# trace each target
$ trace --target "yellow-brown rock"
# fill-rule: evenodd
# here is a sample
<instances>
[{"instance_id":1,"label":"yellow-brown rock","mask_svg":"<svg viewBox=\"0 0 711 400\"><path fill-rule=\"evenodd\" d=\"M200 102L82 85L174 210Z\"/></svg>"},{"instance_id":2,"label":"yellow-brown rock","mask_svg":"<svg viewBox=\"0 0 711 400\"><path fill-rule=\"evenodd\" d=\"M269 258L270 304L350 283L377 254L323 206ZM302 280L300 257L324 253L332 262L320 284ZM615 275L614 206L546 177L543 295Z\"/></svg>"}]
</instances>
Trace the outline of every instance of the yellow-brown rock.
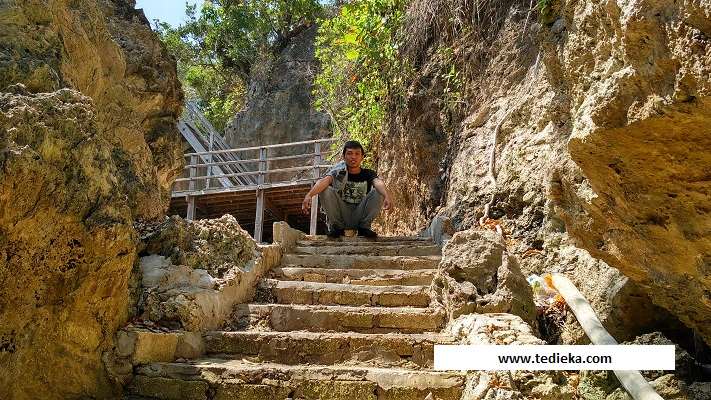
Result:
<instances>
[{"instance_id":1,"label":"yellow-brown rock","mask_svg":"<svg viewBox=\"0 0 711 400\"><path fill-rule=\"evenodd\" d=\"M404 54L417 68L407 85L405 99L393 107L388 118L389 130L382 138L379 170L390 187L396 208L381 220L381 231L410 234L426 227L428 221L437 216L448 217L457 231L478 226L486 203L492 202L489 217L496 220L507 236L507 251L519 256L523 273L563 272L574 278L608 327L621 341L663 325L679 324L675 317L657 310L660 305L711 343L711 187L709 175L711 168L711 8L707 2L659 0L607 1L552 0L545 14L528 10L529 2L489 2L481 6L456 0L431 5L426 0L414 0L406 13ZM475 15L472 22L462 20L459 15ZM447 78L455 70L460 81ZM490 172L492 149L496 160ZM573 343L581 338L565 336Z\"/></svg>"},{"instance_id":2,"label":"yellow-brown rock","mask_svg":"<svg viewBox=\"0 0 711 400\"><path fill-rule=\"evenodd\" d=\"M589 8L581 2L565 5L572 13L564 18L567 24L585 29L571 32L558 59L566 80L570 81L571 105L576 115L568 148L571 157L587 179L584 185L562 179L575 203L563 203L561 209L571 233L591 254L615 266L645 289L656 303L675 313L685 323L699 332L711 345L711 39L711 7L708 3L644 0ZM592 44L592 51L581 57L584 49ZM603 27L603 20L612 24L613 30Z\"/></svg>"},{"instance_id":3,"label":"yellow-brown rock","mask_svg":"<svg viewBox=\"0 0 711 400\"><path fill-rule=\"evenodd\" d=\"M0 94L0 136L3 140L2 171L0 177L0 307L0 397L5 399L62 398L93 394L106 395L112 391L99 356L107 347L111 334L127 317L129 275L136 257L135 244L136 236L132 226L128 204L117 182L118 171L111 158L112 145L99 135L99 130L93 119L95 111L90 99L73 90L63 89L57 92L32 95Z\"/></svg>"},{"instance_id":4,"label":"yellow-brown rock","mask_svg":"<svg viewBox=\"0 0 711 400\"><path fill-rule=\"evenodd\" d=\"M0 62L0 89L21 82L33 93L48 92L67 87L77 90L92 100L96 110L94 115L99 132L113 145L112 156L119 169L119 183L126 188L134 218L153 219L163 215L168 204L171 182L181 170L182 156L175 121L180 112L182 95L174 63L151 30L143 13L134 9L135 2L130 0L92 0L79 3L63 0L41 1L11 1L0 4L0 47L2 51Z\"/></svg>"},{"instance_id":5,"label":"yellow-brown rock","mask_svg":"<svg viewBox=\"0 0 711 400\"><path fill-rule=\"evenodd\" d=\"M108 376L101 355L111 350L114 332L128 319L130 273L137 259L136 249L138 238L133 227L134 219L154 219L162 215L168 204L170 185L181 166L179 137L175 125L182 97L174 66L141 13L134 10L133 1L113 0L63 1L8 1L0 3L0 399L19 399L113 398L121 389Z\"/></svg>"}]
</instances>

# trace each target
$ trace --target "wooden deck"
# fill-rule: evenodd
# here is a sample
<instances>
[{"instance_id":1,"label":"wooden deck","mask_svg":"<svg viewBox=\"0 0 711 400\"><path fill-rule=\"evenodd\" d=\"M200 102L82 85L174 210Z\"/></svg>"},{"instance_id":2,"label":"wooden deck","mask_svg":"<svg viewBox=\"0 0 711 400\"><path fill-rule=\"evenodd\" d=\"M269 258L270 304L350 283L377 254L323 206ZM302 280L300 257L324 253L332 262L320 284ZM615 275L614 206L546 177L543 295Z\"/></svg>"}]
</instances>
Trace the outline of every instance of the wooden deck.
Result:
<instances>
[{"instance_id":1,"label":"wooden deck","mask_svg":"<svg viewBox=\"0 0 711 400\"><path fill-rule=\"evenodd\" d=\"M253 233L257 209L257 199L256 188L245 188L241 190L225 191L211 191L195 196L195 219L203 219L218 218L226 214L231 214L237 219L242 227ZM269 239L271 235L271 223L278 221L286 221L293 226L300 226L304 230L309 229L310 221L310 215L304 215L301 210L303 199L311 187L311 183L303 183L281 186L269 187L264 189L264 238ZM187 196L172 197L169 211L171 215L176 214L186 217L189 201ZM323 215L319 215L318 220L321 226L325 221Z\"/></svg>"},{"instance_id":2,"label":"wooden deck","mask_svg":"<svg viewBox=\"0 0 711 400\"><path fill-rule=\"evenodd\" d=\"M303 199L313 185L332 164L324 162L330 152L321 152L322 144L329 144L333 139L316 140L246 148L193 152L184 155L188 161L182 177L176 180L173 189L169 213L179 215L189 219L219 218L225 214L232 214L243 228L251 232L257 241L270 241L272 222L286 221L292 226L314 235L325 228L325 216L319 212L317 195L312 201L312 213L304 216L301 209ZM302 154L290 154L289 150L305 148L303 146L313 146L313 152Z\"/></svg>"}]
</instances>

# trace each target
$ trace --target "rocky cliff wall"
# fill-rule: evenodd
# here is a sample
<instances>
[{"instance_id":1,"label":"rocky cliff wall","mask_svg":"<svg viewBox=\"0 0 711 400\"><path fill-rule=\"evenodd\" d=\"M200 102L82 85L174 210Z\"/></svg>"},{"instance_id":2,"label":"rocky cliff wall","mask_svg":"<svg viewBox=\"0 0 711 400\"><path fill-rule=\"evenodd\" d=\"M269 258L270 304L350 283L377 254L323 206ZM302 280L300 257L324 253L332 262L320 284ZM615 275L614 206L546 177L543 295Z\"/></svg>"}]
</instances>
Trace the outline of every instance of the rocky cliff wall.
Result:
<instances>
[{"instance_id":1,"label":"rocky cliff wall","mask_svg":"<svg viewBox=\"0 0 711 400\"><path fill-rule=\"evenodd\" d=\"M436 2L427 7L415 0L407 16L408 42L404 53L417 69L407 92L404 111L392 111L389 132L384 136L379 167L395 196L397 208L381 220L381 230L400 233L421 231L435 214L449 217L457 231L476 226L492 196L490 217L501 221L508 240L508 251L520 257L523 272L565 271L592 301L608 327L622 339L663 322L673 321L672 313L711 343L708 263L709 249L709 155L708 100L711 22L709 5L696 1L658 1L555 1L544 15L529 10L529 1ZM579 341L581 334L572 324L562 341ZM495 151L495 185L489 176L492 147ZM454 63L457 75L448 72Z\"/></svg>"},{"instance_id":2,"label":"rocky cliff wall","mask_svg":"<svg viewBox=\"0 0 711 400\"><path fill-rule=\"evenodd\" d=\"M179 134L174 126L183 100L174 64L151 31L143 13L135 10L133 1L116 0L64 1L5 1L0 4L0 399L111 398L119 389L106 372L102 354L112 347L112 335L128 318L130 273L136 262L137 236L133 227L134 219L153 219L162 216L168 204L170 185L181 167Z\"/></svg>"},{"instance_id":3,"label":"rocky cliff wall","mask_svg":"<svg viewBox=\"0 0 711 400\"><path fill-rule=\"evenodd\" d=\"M234 147L245 147L301 141L327 137L330 135L330 120L327 114L315 110L312 104L312 93L313 81L319 65L315 57L315 39L318 26L312 25L290 40L286 47L275 57L263 60L253 71L244 109L236 115L226 128L225 135L227 142ZM293 150L296 154L313 151L313 146Z\"/></svg>"}]
</instances>

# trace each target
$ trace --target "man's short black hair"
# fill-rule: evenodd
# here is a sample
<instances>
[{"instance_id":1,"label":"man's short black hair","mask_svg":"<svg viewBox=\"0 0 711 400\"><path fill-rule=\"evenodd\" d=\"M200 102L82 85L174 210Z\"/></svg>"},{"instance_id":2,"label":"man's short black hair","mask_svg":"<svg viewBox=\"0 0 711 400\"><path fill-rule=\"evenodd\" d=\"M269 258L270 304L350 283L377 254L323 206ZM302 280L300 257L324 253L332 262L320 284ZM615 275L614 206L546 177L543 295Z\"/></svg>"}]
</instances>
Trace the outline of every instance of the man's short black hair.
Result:
<instances>
[{"instance_id":1,"label":"man's short black hair","mask_svg":"<svg viewBox=\"0 0 711 400\"><path fill-rule=\"evenodd\" d=\"M363 147L358 141L350 140L345 143L343 147L342 155L345 155L347 149L360 149L364 157L365 155L365 151Z\"/></svg>"}]
</instances>

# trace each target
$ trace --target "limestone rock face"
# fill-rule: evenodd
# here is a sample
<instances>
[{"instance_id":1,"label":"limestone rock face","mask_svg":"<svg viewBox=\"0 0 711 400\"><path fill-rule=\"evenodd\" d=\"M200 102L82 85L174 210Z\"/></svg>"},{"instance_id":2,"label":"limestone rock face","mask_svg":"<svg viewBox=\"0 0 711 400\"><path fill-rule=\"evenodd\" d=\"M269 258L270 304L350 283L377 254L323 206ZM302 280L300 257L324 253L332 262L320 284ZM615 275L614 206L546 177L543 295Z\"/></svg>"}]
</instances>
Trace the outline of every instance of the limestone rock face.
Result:
<instances>
[{"instance_id":1,"label":"limestone rock face","mask_svg":"<svg viewBox=\"0 0 711 400\"><path fill-rule=\"evenodd\" d=\"M75 4L62 1L11 1L0 5L0 52L0 89L4 90L8 85L22 83L33 93L54 91L66 87L75 89L91 99L95 107L94 117L99 131L113 147L112 155L119 169L118 181L126 190L134 218L152 219L163 215L170 199L170 188L182 165L179 133L175 125L180 112L182 96L175 65L150 28L143 13L134 9L135 2L131 0L93 0Z\"/></svg>"},{"instance_id":2,"label":"limestone rock face","mask_svg":"<svg viewBox=\"0 0 711 400\"><path fill-rule=\"evenodd\" d=\"M54 93L31 94L0 93L0 135L4 149L0 161L0 296L0 397L16 399L77 397L92 393L107 397L111 392L111 385L104 373L100 353L107 348L111 335L127 317L129 275L135 259L135 233L131 224L129 205L118 184L118 169L111 156L112 145L101 135L94 118L95 109L90 99L73 90L63 89Z\"/></svg>"},{"instance_id":3,"label":"limestone rock face","mask_svg":"<svg viewBox=\"0 0 711 400\"><path fill-rule=\"evenodd\" d=\"M231 310L232 303L241 298L245 298L255 271L255 262L262 252L248 233L241 228L233 216L226 215L218 219L193 221L187 221L175 216L168 218L162 223L141 232L143 243L140 262L142 276L140 310L141 320L167 327L196 331L216 328Z\"/></svg>"},{"instance_id":4,"label":"limestone rock face","mask_svg":"<svg viewBox=\"0 0 711 400\"><path fill-rule=\"evenodd\" d=\"M531 327L524 320L517 316L510 314L477 314L479 313L461 316L450 322L445 331L448 332L457 339L459 343L469 345L543 345L546 343L537 337Z\"/></svg>"},{"instance_id":5,"label":"limestone rock face","mask_svg":"<svg viewBox=\"0 0 711 400\"><path fill-rule=\"evenodd\" d=\"M58 1L8 1L0 3L0 399L114 398L119 389L106 372L101 355L112 348L112 335L128 319L130 273L136 261L137 236L132 224L135 218L151 219L162 215L168 204L170 184L180 168L180 145L175 124L182 97L173 62L167 55L141 13L134 10L134 2L120 0Z\"/></svg>"},{"instance_id":6,"label":"limestone rock face","mask_svg":"<svg viewBox=\"0 0 711 400\"><path fill-rule=\"evenodd\" d=\"M553 66L560 67L564 81L570 82L571 110L576 117L573 121L568 149L570 156L587 179L579 185L562 174L562 181L571 198L561 202L560 209L572 236L593 255L618 268L647 291L655 302L678 315L683 322L697 329L711 345L711 187L709 179L711 168L711 43L711 5L697 2L679 3L668 1L636 1L625 4L589 8L581 4L566 5L565 24L585 29L571 31ZM598 43L581 58L581 50L592 42ZM610 23L613 31L601 28L602 21Z\"/></svg>"},{"instance_id":7,"label":"limestone rock face","mask_svg":"<svg viewBox=\"0 0 711 400\"><path fill-rule=\"evenodd\" d=\"M467 400L492 399L496 400L515 399L574 399L578 380L577 373L565 373L561 371L515 371L511 372L495 371L469 371L466 375L465 388L461 398ZM519 317L511 314L469 314L458 318L450 322L446 329L459 343L467 345L497 345L506 346L529 345L541 345L546 343L537 337L530 326Z\"/></svg>"},{"instance_id":8,"label":"limestone rock face","mask_svg":"<svg viewBox=\"0 0 711 400\"><path fill-rule=\"evenodd\" d=\"M675 371L641 371L643 376L664 399L691 400L709 398L711 387L711 382L695 382L695 380L704 379L690 354L676 344L675 353ZM581 371L578 392L581 397L587 399L604 399L608 400L623 399L632 399L629 395L621 386L618 380L611 371ZM622 344L647 345L675 345L672 341L659 332L654 332L637 337L630 341Z\"/></svg>"},{"instance_id":9,"label":"limestone rock face","mask_svg":"<svg viewBox=\"0 0 711 400\"><path fill-rule=\"evenodd\" d=\"M458 232L477 225L486 204L493 197L490 217L501 221L509 253L519 257L523 274L561 271L575 278L582 292L590 296L605 325L614 327L621 340L635 336L659 322L638 317L648 311L619 313L616 309L653 310L660 305L711 342L711 282L708 270L711 187L707 171L711 170L709 115L711 8L703 2L675 2L670 0L585 2L557 1L545 16L529 14L526 1L497 2L477 11L489 21L472 31L472 36L441 34L424 20L447 27L447 7L433 10L433 16L422 19L415 4L407 17L415 55L410 55L420 67L412 80L404 106L391 111L389 133L382 138L379 171L391 189L397 208L383 219L381 230L401 234L422 230L433 217L448 217ZM452 48L452 56L445 60L417 47L420 42ZM463 82L454 89L446 77L453 62ZM487 175L496 132L495 163L496 186ZM445 101L453 89L462 94L460 102ZM565 340L574 343L581 338L573 329ZM599 290L610 286L615 294ZM602 277L604 283L584 276Z\"/></svg>"},{"instance_id":10,"label":"limestone rock face","mask_svg":"<svg viewBox=\"0 0 711 400\"><path fill-rule=\"evenodd\" d=\"M188 221L176 216L168 218L149 232L142 232L143 253L159 255L169 259L173 265L184 265L192 269L201 269L209 273L213 278L223 279L227 273L236 267L241 268L249 261L255 258L256 244L249 234L241 227L233 216L225 215L217 219Z\"/></svg>"},{"instance_id":11,"label":"limestone rock face","mask_svg":"<svg viewBox=\"0 0 711 400\"><path fill-rule=\"evenodd\" d=\"M456 233L443 249L443 257L432 286L435 299L446 308L451 319L470 313L509 313L520 317L531 325L536 326L536 307L533 301L532 291L521 271L516 258L506 253L504 245L494 232L482 230L473 229Z\"/></svg>"},{"instance_id":12,"label":"limestone rock face","mask_svg":"<svg viewBox=\"0 0 711 400\"><path fill-rule=\"evenodd\" d=\"M318 26L313 25L292 39L286 47L275 59L267 61L252 73L245 109L236 115L226 128L225 135L227 142L234 147L248 147L261 145L301 141L326 137L330 136L330 120L327 114L318 112L313 108L311 91L318 64L314 56L314 42ZM304 150L312 152L313 147Z\"/></svg>"}]
</instances>

